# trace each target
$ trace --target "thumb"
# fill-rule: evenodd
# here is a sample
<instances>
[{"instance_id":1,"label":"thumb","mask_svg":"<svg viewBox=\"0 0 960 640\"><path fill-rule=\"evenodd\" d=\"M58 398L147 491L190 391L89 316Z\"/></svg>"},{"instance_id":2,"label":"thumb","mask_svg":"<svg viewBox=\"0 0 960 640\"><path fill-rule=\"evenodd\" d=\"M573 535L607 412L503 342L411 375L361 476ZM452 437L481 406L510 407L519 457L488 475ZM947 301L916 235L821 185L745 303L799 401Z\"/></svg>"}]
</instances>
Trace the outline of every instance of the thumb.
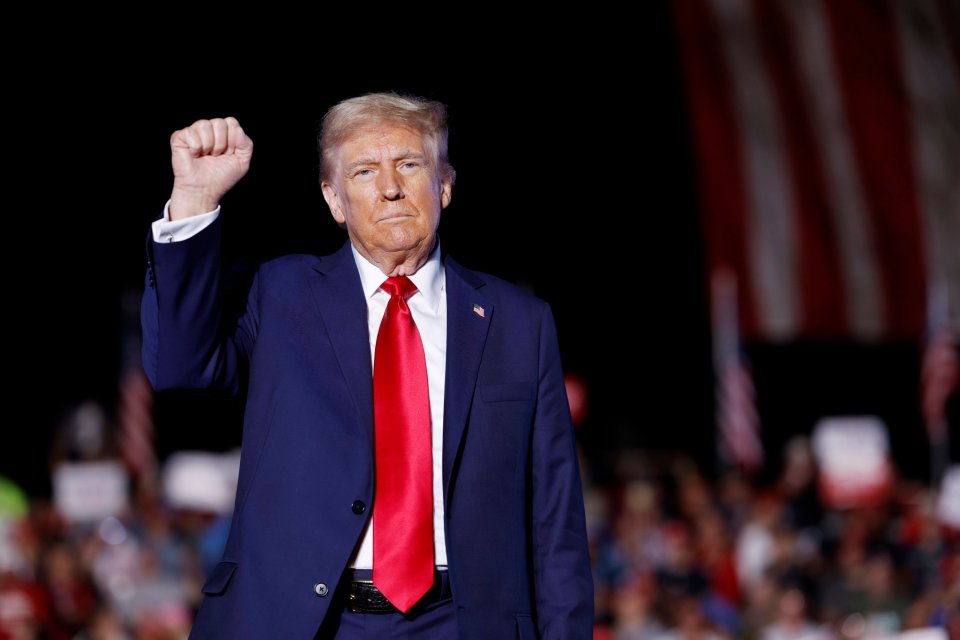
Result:
<instances>
[{"instance_id":1,"label":"thumb","mask_svg":"<svg viewBox=\"0 0 960 640\"><path fill-rule=\"evenodd\" d=\"M228 141L227 148L228 153L232 152L240 156L244 156L248 157L252 154L253 146L253 142L246 134L235 117L226 117L227 129L227 137Z\"/></svg>"}]
</instances>

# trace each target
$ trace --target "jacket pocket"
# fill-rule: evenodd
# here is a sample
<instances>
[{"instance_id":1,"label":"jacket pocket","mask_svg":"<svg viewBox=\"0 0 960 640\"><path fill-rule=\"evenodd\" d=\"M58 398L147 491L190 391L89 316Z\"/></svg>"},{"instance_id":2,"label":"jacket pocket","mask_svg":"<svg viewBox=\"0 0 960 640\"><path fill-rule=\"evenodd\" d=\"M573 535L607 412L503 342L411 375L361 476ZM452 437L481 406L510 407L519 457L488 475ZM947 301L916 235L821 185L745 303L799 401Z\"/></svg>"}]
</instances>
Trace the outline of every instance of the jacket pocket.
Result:
<instances>
[{"instance_id":1,"label":"jacket pocket","mask_svg":"<svg viewBox=\"0 0 960 640\"><path fill-rule=\"evenodd\" d=\"M213 570L201 589L202 593L209 595L222 595L225 591L237 567L237 563L228 561L221 561Z\"/></svg>"},{"instance_id":2,"label":"jacket pocket","mask_svg":"<svg viewBox=\"0 0 960 640\"><path fill-rule=\"evenodd\" d=\"M517 624L518 640L537 640L538 636L535 627L532 616L524 614L518 614L516 617Z\"/></svg>"},{"instance_id":3,"label":"jacket pocket","mask_svg":"<svg viewBox=\"0 0 960 640\"><path fill-rule=\"evenodd\" d=\"M512 383L492 384L480 384L480 396L483 401L488 402L521 401L532 401L535 397L536 390L534 382L516 382Z\"/></svg>"}]
</instances>

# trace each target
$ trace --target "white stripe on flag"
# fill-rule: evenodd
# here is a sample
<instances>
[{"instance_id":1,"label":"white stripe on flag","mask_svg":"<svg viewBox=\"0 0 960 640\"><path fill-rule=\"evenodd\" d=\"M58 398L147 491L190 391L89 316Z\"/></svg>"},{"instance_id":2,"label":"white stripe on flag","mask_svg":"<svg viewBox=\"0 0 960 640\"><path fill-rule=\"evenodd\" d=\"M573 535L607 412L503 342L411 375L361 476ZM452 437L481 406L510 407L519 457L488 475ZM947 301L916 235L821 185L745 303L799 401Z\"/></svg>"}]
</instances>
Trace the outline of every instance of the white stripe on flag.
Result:
<instances>
[{"instance_id":1,"label":"white stripe on flag","mask_svg":"<svg viewBox=\"0 0 960 640\"><path fill-rule=\"evenodd\" d=\"M792 181L785 153L784 137L771 85L760 49L752 6L745 0L711 0L721 36L722 46L730 72L739 133L742 138L749 205L747 211L751 273L755 288L758 320L761 332L773 339L793 337L800 329L799 282L799 262Z\"/></svg>"}]
</instances>

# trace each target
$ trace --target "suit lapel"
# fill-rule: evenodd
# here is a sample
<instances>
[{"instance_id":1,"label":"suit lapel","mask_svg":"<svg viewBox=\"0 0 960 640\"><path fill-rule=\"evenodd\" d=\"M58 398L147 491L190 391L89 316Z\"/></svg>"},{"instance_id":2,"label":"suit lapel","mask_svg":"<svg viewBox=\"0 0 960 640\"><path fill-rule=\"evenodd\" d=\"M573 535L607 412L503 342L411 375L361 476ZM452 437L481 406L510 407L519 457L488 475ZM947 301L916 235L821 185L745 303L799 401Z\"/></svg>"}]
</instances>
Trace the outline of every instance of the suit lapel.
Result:
<instances>
[{"instance_id":1,"label":"suit lapel","mask_svg":"<svg viewBox=\"0 0 960 640\"><path fill-rule=\"evenodd\" d=\"M368 331L366 318L368 313L359 276L348 241L339 251L325 258L313 267L318 273L311 280L314 299L333 346L339 365L358 415L365 428L365 433L372 443L373 430L372 387L372 372Z\"/></svg>"},{"instance_id":2,"label":"suit lapel","mask_svg":"<svg viewBox=\"0 0 960 640\"><path fill-rule=\"evenodd\" d=\"M494 311L492 302L481 294L480 288L485 284L478 276L462 267L448 257L445 262L447 297L447 340L443 448L443 480L445 504L449 505L449 493L451 477L458 462L467 420L470 410L482 355L488 330Z\"/></svg>"}]
</instances>

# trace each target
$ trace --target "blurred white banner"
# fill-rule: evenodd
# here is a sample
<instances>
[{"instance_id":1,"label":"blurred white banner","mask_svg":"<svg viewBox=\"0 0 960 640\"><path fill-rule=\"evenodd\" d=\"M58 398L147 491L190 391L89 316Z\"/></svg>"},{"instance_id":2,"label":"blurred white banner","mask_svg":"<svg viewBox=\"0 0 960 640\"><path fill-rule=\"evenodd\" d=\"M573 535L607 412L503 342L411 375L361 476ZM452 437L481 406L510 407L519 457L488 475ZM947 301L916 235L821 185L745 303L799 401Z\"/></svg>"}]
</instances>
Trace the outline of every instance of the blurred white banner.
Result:
<instances>
[{"instance_id":1,"label":"blurred white banner","mask_svg":"<svg viewBox=\"0 0 960 640\"><path fill-rule=\"evenodd\" d=\"M91 522L110 516L123 514L128 505L128 475L121 462L114 460L63 463L56 467L53 476L54 501L57 508L64 517L73 522Z\"/></svg>"},{"instance_id":2,"label":"blurred white banner","mask_svg":"<svg viewBox=\"0 0 960 640\"><path fill-rule=\"evenodd\" d=\"M164 466L162 481L163 492L169 506L178 508L212 512L220 514L229 513L233 507L239 469L239 451L223 454L204 452L181 452L172 454Z\"/></svg>"},{"instance_id":3,"label":"blurred white banner","mask_svg":"<svg viewBox=\"0 0 960 640\"><path fill-rule=\"evenodd\" d=\"M848 508L875 505L886 499L892 487L892 469L889 456L889 445L886 425L876 416L834 416L821 418L814 427L812 441L813 449L820 471L820 485L821 497L825 505L834 508Z\"/></svg>"}]
</instances>

